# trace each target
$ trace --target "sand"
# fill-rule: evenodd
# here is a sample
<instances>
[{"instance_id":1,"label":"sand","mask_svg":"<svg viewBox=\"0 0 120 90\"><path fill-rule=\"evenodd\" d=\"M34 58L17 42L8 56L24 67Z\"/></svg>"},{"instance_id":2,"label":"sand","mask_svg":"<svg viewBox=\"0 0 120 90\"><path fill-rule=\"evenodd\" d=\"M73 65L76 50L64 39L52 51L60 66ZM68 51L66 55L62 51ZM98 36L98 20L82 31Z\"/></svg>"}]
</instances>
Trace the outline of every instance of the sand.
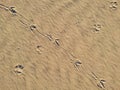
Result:
<instances>
[{"instance_id":1,"label":"sand","mask_svg":"<svg viewBox=\"0 0 120 90\"><path fill-rule=\"evenodd\" d=\"M104 90L120 90L120 29L120 8L119 6L120 0L0 0L0 90ZM15 8L9 8L13 6Z\"/></svg>"}]
</instances>

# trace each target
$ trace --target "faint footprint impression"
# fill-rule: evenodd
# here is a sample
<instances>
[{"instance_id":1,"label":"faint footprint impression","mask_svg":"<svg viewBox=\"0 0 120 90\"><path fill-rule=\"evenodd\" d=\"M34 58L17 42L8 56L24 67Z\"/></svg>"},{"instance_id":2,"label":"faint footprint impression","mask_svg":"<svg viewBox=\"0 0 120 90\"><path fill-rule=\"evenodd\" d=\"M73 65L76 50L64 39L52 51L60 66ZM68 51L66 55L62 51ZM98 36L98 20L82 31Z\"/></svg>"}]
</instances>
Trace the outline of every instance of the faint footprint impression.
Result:
<instances>
[{"instance_id":1,"label":"faint footprint impression","mask_svg":"<svg viewBox=\"0 0 120 90\"><path fill-rule=\"evenodd\" d=\"M109 5L110 9L115 10L117 9L118 4L115 0L114 2L110 2L110 7Z\"/></svg>"},{"instance_id":2,"label":"faint footprint impression","mask_svg":"<svg viewBox=\"0 0 120 90\"><path fill-rule=\"evenodd\" d=\"M36 50L38 54L42 54L43 50L43 47L40 45L39 44L36 48Z\"/></svg>"},{"instance_id":3,"label":"faint footprint impression","mask_svg":"<svg viewBox=\"0 0 120 90\"><path fill-rule=\"evenodd\" d=\"M105 85L106 81L107 80L101 79L98 77L92 72L92 76L96 81L98 87L104 89L105 89Z\"/></svg>"},{"instance_id":4,"label":"faint footprint impression","mask_svg":"<svg viewBox=\"0 0 120 90\"><path fill-rule=\"evenodd\" d=\"M79 71L79 68L82 63L80 60L76 60L74 63L74 67Z\"/></svg>"},{"instance_id":5,"label":"faint footprint impression","mask_svg":"<svg viewBox=\"0 0 120 90\"><path fill-rule=\"evenodd\" d=\"M99 32L101 30L102 26L103 25L98 24L94 24L93 27L94 32Z\"/></svg>"},{"instance_id":6,"label":"faint footprint impression","mask_svg":"<svg viewBox=\"0 0 120 90\"><path fill-rule=\"evenodd\" d=\"M23 73L24 66L22 65L16 65L14 71L15 73L19 75Z\"/></svg>"}]
</instances>

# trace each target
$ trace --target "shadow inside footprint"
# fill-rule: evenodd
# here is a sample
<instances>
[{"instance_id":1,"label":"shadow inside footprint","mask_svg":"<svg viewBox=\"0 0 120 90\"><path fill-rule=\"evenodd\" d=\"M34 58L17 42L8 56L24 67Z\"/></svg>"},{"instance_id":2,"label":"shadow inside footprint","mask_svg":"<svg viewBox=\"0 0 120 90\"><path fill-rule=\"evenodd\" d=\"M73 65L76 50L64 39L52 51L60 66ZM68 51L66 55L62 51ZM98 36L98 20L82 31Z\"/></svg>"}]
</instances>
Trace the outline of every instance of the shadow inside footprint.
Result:
<instances>
[{"instance_id":1,"label":"shadow inside footprint","mask_svg":"<svg viewBox=\"0 0 120 90\"><path fill-rule=\"evenodd\" d=\"M15 71L14 69L15 73L20 74L23 72L24 66L20 65L16 65L15 67Z\"/></svg>"}]
</instances>

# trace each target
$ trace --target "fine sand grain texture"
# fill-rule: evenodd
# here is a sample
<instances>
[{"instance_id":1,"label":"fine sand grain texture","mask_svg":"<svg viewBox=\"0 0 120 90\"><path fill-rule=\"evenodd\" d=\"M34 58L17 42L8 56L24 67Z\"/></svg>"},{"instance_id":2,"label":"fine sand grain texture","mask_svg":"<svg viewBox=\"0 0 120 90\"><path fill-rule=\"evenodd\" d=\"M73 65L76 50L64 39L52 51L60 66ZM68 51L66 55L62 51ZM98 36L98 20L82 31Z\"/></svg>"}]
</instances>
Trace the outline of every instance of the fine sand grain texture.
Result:
<instances>
[{"instance_id":1,"label":"fine sand grain texture","mask_svg":"<svg viewBox=\"0 0 120 90\"><path fill-rule=\"evenodd\" d=\"M0 0L0 90L120 90L120 0Z\"/></svg>"}]
</instances>

